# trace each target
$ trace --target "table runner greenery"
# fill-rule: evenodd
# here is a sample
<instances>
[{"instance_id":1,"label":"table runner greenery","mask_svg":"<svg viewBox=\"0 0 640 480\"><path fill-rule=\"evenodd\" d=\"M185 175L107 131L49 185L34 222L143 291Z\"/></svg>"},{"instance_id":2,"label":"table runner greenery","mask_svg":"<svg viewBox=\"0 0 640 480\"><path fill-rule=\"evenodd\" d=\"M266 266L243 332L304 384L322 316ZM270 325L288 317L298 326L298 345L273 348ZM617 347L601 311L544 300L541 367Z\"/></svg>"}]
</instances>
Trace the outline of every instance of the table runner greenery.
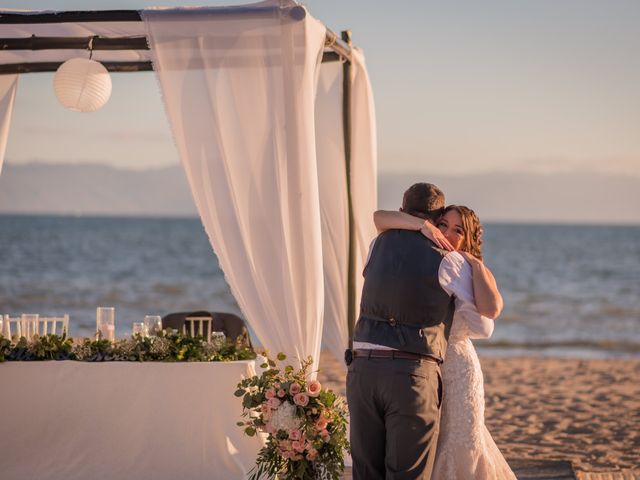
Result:
<instances>
[{"instance_id":1,"label":"table runner greenery","mask_svg":"<svg viewBox=\"0 0 640 480\"><path fill-rule=\"evenodd\" d=\"M185 335L175 330L168 329L159 332L157 336L145 337L138 334L129 338L113 342L103 338L93 339L88 338L76 339L62 335L51 334L40 336L35 335L31 341L24 337L14 340L0 336L0 362L11 361L73 360L90 362L113 361L135 361L194 362L226 361L256 359L256 353L243 342L234 342L227 339L208 342L202 337L198 336L193 337Z\"/></svg>"}]
</instances>

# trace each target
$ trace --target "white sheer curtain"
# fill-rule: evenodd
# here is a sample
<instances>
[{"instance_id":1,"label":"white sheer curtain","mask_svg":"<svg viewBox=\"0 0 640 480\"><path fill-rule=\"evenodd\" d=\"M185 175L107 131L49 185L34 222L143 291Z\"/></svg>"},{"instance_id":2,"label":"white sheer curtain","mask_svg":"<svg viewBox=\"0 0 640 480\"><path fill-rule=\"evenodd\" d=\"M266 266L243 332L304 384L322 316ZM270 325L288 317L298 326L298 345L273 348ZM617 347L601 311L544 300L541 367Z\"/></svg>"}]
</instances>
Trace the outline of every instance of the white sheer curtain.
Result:
<instances>
[{"instance_id":1,"label":"white sheer curtain","mask_svg":"<svg viewBox=\"0 0 640 480\"><path fill-rule=\"evenodd\" d=\"M1 174L10 126L17 87L17 83L18 75L0 75L0 172Z\"/></svg>"},{"instance_id":2,"label":"white sheer curtain","mask_svg":"<svg viewBox=\"0 0 640 480\"><path fill-rule=\"evenodd\" d=\"M324 304L324 319L323 342L332 353L340 359L348 343L347 306L347 282L349 229L343 122L343 66L341 62L329 62L321 65L316 102L316 142L320 198L325 299Z\"/></svg>"},{"instance_id":3,"label":"white sheer curtain","mask_svg":"<svg viewBox=\"0 0 640 480\"><path fill-rule=\"evenodd\" d=\"M348 208L342 108L343 82L343 67L340 62L322 64L316 101L316 129L322 227L323 257L325 277L325 307L323 341L337 358L342 359L348 344L347 310L348 306ZM351 166L350 175L354 221L354 238L356 245L355 274L356 316L358 312L363 279L362 272L370 243L376 234L373 218L377 203L377 160L375 115L372 91L362 53L354 49L351 73Z\"/></svg>"},{"instance_id":4,"label":"white sheer curtain","mask_svg":"<svg viewBox=\"0 0 640 480\"><path fill-rule=\"evenodd\" d=\"M201 219L236 300L263 345L273 353L280 351L299 358L311 355L318 361L322 328L323 288L322 250L314 123L314 102L318 69L321 59L326 29L294 2L274 0L246 6L219 8L156 9L142 11L151 45L151 54L175 140Z\"/></svg>"},{"instance_id":5,"label":"white sheer curtain","mask_svg":"<svg viewBox=\"0 0 640 480\"><path fill-rule=\"evenodd\" d=\"M364 280L362 273L370 244L372 240L376 235L376 230L373 221L373 213L377 207L377 149L376 122L373 93L365 63L364 57L361 51L354 48L352 58L352 90L351 107L352 111L351 148L351 191L354 214L356 249L356 316L359 311L361 293Z\"/></svg>"}]
</instances>

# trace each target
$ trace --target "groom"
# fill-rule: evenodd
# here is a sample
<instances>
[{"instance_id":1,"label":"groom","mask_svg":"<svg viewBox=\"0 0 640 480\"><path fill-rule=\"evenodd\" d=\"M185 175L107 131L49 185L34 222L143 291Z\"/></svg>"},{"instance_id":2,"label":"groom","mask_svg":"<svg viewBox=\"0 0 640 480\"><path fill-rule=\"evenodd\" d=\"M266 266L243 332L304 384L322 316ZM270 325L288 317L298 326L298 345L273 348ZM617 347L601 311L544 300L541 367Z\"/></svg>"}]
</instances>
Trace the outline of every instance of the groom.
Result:
<instances>
[{"instance_id":1,"label":"groom","mask_svg":"<svg viewBox=\"0 0 640 480\"><path fill-rule=\"evenodd\" d=\"M347 379L347 397L350 413L351 440L354 480L409 479L429 479L432 471L438 434L442 388L440 369L455 308L454 299L459 278L471 272L461 268L462 257L439 248L418 231L402 230L388 230L377 237L372 244L363 274L365 278L362 294L360 316L355 327L353 349L347 351L346 359L349 365ZM404 193L402 211L434 223L440 215L445 206L444 193L433 184L416 183Z\"/></svg>"}]
</instances>

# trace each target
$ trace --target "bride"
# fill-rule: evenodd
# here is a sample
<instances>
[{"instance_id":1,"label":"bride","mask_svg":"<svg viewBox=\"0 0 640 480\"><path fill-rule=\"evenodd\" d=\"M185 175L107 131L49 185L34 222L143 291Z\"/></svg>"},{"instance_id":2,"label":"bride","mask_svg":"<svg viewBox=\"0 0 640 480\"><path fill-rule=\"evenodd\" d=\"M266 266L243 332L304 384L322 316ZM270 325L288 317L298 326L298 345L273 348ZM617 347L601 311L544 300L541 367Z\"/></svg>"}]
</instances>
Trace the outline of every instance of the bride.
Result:
<instances>
[{"instance_id":1,"label":"bride","mask_svg":"<svg viewBox=\"0 0 640 480\"><path fill-rule=\"evenodd\" d=\"M443 396L438 444L432 478L436 480L488 480L517 479L497 447L485 425L484 418L484 399L483 376L478 358L470 338L474 338L474 326L467 324L463 316L454 314L444 362L442 366ZM377 230L400 229L419 230L438 245L448 244L465 257L472 267L474 297L479 313L496 318L502 308L502 300L492 273L483 263L481 248L482 226L474 211L464 206L450 205L444 211L435 227L422 219L402 212L378 211L373 215ZM490 325L483 328L493 330L493 320L484 318Z\"/></svg>"}]
</instances>

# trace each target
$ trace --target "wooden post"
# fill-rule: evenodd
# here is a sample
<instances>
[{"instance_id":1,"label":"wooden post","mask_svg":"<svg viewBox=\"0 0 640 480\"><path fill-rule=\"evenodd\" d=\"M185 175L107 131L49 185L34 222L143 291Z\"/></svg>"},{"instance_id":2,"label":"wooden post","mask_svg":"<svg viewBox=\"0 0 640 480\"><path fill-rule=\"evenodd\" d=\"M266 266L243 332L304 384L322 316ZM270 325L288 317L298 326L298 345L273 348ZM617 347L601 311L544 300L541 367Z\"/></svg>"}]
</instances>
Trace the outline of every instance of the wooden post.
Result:
<instances>
[{"instance_id":1,"label":"wooden post","mask_svg":"<svg viewBox=\"0 0 640 480\"><path fill-rule=\"evenodd\" d=\"M349 341L349 348L352 349L353 339L353 335L356 318L356 307L355 303L356 297L355 273L356 255L355 226L351 190L351 81L352 67L350 59L345 59L343 66L343 121L344 143L346 178L348 206L348 220L349 232L347 284L348 288L347 294L348 302L347 317ZM351 30L341 31L341 38L350 48L352 45Z\"/></svg>"}]
</instances>

